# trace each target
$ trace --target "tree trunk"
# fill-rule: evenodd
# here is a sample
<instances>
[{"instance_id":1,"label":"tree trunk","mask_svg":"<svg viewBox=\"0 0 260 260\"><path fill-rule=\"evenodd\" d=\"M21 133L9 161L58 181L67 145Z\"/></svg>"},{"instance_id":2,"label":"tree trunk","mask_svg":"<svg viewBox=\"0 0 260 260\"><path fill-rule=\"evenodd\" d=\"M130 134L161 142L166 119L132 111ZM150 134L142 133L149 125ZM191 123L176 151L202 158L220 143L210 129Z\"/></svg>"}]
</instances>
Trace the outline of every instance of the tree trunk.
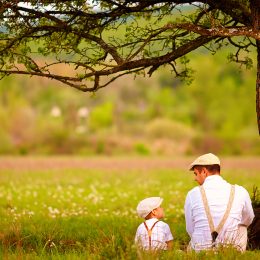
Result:
<instances>
[{"instance_id":1,"label":"tree trunk","mask_svg":"<svg viewBox=\"0 0 260 260\"><path fill-rule=\"evenodd\" d=\"M257 52L257 69L256 88L256 105L257 121L259 134L260 136L260 41L258 40L256 40ZM255 30L260 30L260 1L258 0L250 0L250 7L252 15L252 24Z\"/></svg>"},{"instance_id":2,"label":"tree trunk","mask_svg":"<svg viewBox=\"0 0 260 260\"><path fill-rule=\"evenodd\" d=\"M257 42L257 70L256 87L256 107L257 119L259 135L260 135L260 42L258 39Z\"/></svg>"}]
</instances>

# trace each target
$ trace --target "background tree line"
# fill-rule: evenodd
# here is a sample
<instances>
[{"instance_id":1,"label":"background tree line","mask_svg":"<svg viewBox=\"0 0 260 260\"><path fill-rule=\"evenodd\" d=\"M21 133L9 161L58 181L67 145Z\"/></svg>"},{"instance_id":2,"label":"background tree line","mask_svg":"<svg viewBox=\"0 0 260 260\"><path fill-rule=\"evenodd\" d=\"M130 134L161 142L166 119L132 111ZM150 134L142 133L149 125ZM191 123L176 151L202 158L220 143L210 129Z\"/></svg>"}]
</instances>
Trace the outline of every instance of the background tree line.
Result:
<instances>
[{"instance_id":1,"label":"background tree line","mask_svg":"<svg viewBox=\"0 0 260 260\"><path fill-rule=\"evenodd\" d=\"M135 78L130 76L114 82L111 88L104 89L91 96L86 96L75 90L62 88L59 84L38 78L9 77L0 82L0 118L1 122L0 137L0 154L54 154L58 153L81 154L116 154L185 155L193 153L198 153L210 150L214 152L225 154L257 155L260 153L257 134L257 127L255 123L255 105L252 101L255 94L255 69L248 70L235 64L229 63L226 58L234 50L227 48L210 59L206 50L201 49L189 56L191 68L195 70L196 76L191 84L174 77L168 70L163 68L156 72L153 78L139 76ZM67 71L65 66L60 70Z\"/></svg>"}]
</instances>

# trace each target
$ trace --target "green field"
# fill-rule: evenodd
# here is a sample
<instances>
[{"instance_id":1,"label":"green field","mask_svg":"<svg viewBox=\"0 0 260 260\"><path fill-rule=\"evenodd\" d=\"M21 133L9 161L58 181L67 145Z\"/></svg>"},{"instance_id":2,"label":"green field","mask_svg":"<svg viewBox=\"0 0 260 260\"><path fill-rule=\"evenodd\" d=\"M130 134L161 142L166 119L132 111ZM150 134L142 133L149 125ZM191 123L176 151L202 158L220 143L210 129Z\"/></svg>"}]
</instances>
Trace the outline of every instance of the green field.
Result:
<instances>
[{"instance_id":1,"label":"green field","mask_svg":"<svg viewBox=\"0 0 260 260\"><path fill-rule=\"evenodd\" d=\"M136 169L127 167L116 168L103 167L103 169L93 168L80 169L76 167L57 168L53 167L29 170L24 168L0 167L0 219L0 228L1 250L2 259L205 259L205 257L215 259L260 259L260 251L248 251L243 255L231 250L221 252L217 254L211 253L186 253L185 248L189 239L185 231L184 214L183 207L186 194L195 184L192 177L186 169L154 168L142 168L137 165ZM169 224L175 240L174 250L151 255L143 253L136 249L133 243L136 228L143 221L136 216L135 209L138 202L148 196L160 196L164 198L163 206L165 210L165 221ZM238 167L234 170L223 171L223 176L230 182L242 185L251 192L254 184L260 186L260 170L246 170ZM4 160L0 159L0 166Z\"/></svg>"}]
</instances>

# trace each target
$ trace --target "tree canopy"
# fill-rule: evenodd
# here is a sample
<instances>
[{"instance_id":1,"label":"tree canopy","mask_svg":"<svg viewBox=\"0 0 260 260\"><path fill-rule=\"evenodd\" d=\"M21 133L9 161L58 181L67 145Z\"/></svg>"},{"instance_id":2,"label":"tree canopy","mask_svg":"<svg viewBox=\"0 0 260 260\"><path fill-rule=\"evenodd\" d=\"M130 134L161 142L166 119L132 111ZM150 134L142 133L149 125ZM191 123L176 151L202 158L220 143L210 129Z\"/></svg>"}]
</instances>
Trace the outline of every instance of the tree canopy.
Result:
<instances>
[{"instance_id":1,"label":"tree canopy","mask_svg":"<svg viewBox=\"0 0 260 260\"><path fill-rule=\"evenodd\" d=\"M243 64L248 67L252 66L252 61L244 54L256 48L258 54L257 59L256 105L258 125L260 130L260 4L259 0L202 0L198 1L184 0L171 1L151 0L91 0L64 1L38 0L24 1L15 0L11 1L0 1L0 73L2 78L11 74L20 74L45 77L56 80L82 91L93 92L108 85L119 77L132 73L137 74L146 73L150 76L161 66L167 66L179 77L189 78L191 72L187 65L186 55L202 46L213 52L226 45L231 45L237 50L229 56L230 60ZM74 74L67 76L66 71L57 73L56 67L62 64L74 67Z\"/></svg>"}]
</instances>

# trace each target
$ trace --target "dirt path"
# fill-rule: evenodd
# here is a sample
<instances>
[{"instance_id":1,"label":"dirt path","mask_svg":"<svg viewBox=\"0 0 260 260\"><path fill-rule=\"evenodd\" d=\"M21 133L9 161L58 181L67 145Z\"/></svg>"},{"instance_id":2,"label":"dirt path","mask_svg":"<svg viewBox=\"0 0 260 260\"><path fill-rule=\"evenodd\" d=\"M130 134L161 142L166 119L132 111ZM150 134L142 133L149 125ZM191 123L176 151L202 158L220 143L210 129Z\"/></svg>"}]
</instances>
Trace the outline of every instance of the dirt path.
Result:
<instances>
[{"instance_id":1,"label":"dirt path","mask_svg":"<svg viewBox=\"0 0 260 260\"><path fill-rule=\"evenodd\" d=\"M132 157L128 158L114 157L79 157L67 156L63 157L57 156L52 157L0 157L0 170L6 169L19 170L37 170L60 169L90 169L113 170L120 170L124 169L128 170L143 169L179 169L186 170L194 158L195 157L175 158L156 158ZM223 169L237 169L260 170L260 157L230 157L221 159Z\"/></svg>"}]
</instances>

